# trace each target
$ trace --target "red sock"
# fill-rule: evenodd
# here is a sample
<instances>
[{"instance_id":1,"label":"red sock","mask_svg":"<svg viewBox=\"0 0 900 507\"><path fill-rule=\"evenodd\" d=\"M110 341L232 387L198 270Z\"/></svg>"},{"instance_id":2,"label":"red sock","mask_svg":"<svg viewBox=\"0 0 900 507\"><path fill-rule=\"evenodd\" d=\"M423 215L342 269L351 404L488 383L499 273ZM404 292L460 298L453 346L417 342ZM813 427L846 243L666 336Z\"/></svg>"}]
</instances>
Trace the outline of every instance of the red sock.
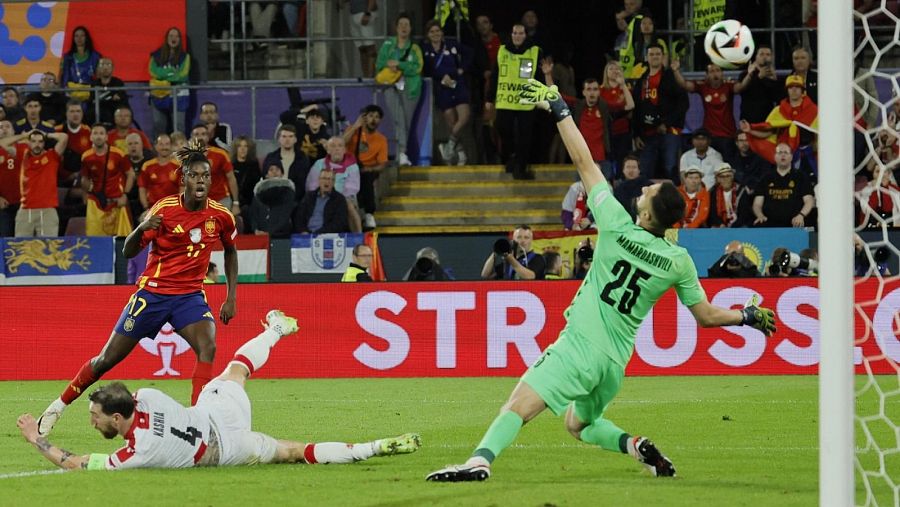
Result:
<instances>
[{"instance_id":1,"label":"red sock","mask_svg":"<svg viewBox=\"0 0 900 507\"><path fill-rule=\"evenodd\" d=\"M197 361L193 374L192 381L192 387L191 406L195 405L202 389L212 378L212 372L213 362L203 362Z\"/></svg>"},{"instance_id":2,"label":"red sock","mask_svg":"<svg viewBox=\"0 0 900 507\"><path fill-rule=\"evenodd\" d=\"M99 378L93 371L91 364L91 360L88 360L82 367L60 396L61 400L67 405L79 397L85 389L97 381Z\"/></svg>"}]
</instances>

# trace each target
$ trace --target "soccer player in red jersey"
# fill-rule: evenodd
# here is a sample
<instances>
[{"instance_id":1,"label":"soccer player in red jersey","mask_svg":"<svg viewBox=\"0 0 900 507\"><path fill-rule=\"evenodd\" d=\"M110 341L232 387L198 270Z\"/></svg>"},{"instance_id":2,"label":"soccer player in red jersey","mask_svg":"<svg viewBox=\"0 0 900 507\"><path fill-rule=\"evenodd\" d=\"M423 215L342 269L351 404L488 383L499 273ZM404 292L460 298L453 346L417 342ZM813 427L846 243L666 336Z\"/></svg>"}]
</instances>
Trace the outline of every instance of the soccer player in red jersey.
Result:
<instances>
[{"instance_id":1,"label":"soccer player in red jersey","mask_svg":"<svg viewBox=\"0 0 900 507\"><path fill-rule=\"evenodd\" d=\"M126 238L123 250L125 257L132 258L152 242L146 269L137 282L138 290L129 298L107 343L98 355L85 363L58 399L54 400L38 420L39 434L47 435L68 405L104 374L126 357L143 337L154 337L167 321L190 344L199 359L193 374L192 404L196 403L201 389L212 378L212 367L215 351L215 320L206 301L203 283L214 245L221 240L224 250L227 295L218 315L225 325L234 317L236 310L237 252L234 241L237 234L234 217L228 210L207 196L211 179L209 162L205 156L205 150L196 142L177 154L182 163L183 193L160 199L149 211L145 220Z\"/></svg>"}]
</instances>

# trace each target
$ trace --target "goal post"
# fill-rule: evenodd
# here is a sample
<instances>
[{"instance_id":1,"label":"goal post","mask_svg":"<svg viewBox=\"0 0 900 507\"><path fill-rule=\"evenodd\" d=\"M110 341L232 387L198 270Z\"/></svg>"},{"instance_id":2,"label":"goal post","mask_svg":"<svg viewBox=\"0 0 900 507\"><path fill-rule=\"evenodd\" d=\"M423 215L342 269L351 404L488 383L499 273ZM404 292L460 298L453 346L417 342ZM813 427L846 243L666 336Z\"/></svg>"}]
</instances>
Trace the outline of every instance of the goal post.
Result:
<instances>
[{"instance_id":1,"label":"goal post","mask_svg":"<svg viewBox=\"0 0 900 507\"><path fill-rule=\"evenodd\" d=\"M819 496L821 506L846 506L855 504L854 471L855 448L854 433L854 376L853 347L854 339L853 318L854 294L853 273L853 198L854 183L853 138L853 0L818 1L818 41L819 125L818 156L819 162L818 217L820 348L819 387Z\"/></svg>"}]
</instances>

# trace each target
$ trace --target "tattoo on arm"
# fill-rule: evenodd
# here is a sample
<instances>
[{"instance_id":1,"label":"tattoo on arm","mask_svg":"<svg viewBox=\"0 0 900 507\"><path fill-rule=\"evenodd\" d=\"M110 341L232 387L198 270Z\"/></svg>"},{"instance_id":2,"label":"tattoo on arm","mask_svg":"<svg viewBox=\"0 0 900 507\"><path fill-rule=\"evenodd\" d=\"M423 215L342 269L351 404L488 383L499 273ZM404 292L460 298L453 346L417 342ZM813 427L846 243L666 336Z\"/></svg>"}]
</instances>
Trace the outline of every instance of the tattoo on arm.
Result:
<instances>
[{"instance_id":1,"label":"tattoo on arm","mask_svg":"<svg viewBox=\"0 0 900 507\"><path fill-rule=\"evenodd\" d=\"M74 454L70 452L63 449L59 449L63 452L62 453L60 460L60 464L64 463L67 460Z\"/></svg>"},{"instance_id":2,"label":"tattoo on arm","mask_svg":"<svg viewBox=\"0 0 900 507\"><path fill-rule=\"evenodd\" d=\"M35 443L36 447L43 453L48 452L52 446L49 442L46 437L39 437Z\"/></svg>"}]
</instances>

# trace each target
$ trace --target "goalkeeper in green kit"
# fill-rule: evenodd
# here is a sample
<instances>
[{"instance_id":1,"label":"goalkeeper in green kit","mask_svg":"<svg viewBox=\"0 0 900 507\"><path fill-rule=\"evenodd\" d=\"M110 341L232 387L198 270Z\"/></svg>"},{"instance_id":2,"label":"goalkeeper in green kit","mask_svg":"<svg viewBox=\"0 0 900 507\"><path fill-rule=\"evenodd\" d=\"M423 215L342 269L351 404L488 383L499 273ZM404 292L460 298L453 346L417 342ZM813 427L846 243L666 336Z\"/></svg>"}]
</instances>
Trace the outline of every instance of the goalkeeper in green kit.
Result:
<instances>
[{"instance_id":1,"label":"goalkeeper in green kit","mask_svg":"<svg viewBox=\"0 0 900 507\"><path fill-rule=\"evenodd\" d=\"M598 232L592 266L565 313L566 324L559 337L525 373L469 459L463 464L449 466L427 475L429 481L482 481L491 476L491 463L514 441L522 426L547 408L557 415L565 414L566 429L577 439L607 450L631 455L655 476L675 476L675 466L648 438L630 435L602 415L621 387L626 366L632 354L637 330L653 306L669 288L674 287L679 299L702 327L749 325L770 336L775 332L773 311L759 307L756 295L742 310L732 310L710 305L699 282L694 264L687 251L664 238L664 231L684 216L685 203L676 187L668 182L646 186L637 202L637 225L615 198L611 187L593 161L590 151L555 86L549 87L530 79L519 100L550 111L588 194L588 205L596 220Z\"/></svg>"}]
</instances>

